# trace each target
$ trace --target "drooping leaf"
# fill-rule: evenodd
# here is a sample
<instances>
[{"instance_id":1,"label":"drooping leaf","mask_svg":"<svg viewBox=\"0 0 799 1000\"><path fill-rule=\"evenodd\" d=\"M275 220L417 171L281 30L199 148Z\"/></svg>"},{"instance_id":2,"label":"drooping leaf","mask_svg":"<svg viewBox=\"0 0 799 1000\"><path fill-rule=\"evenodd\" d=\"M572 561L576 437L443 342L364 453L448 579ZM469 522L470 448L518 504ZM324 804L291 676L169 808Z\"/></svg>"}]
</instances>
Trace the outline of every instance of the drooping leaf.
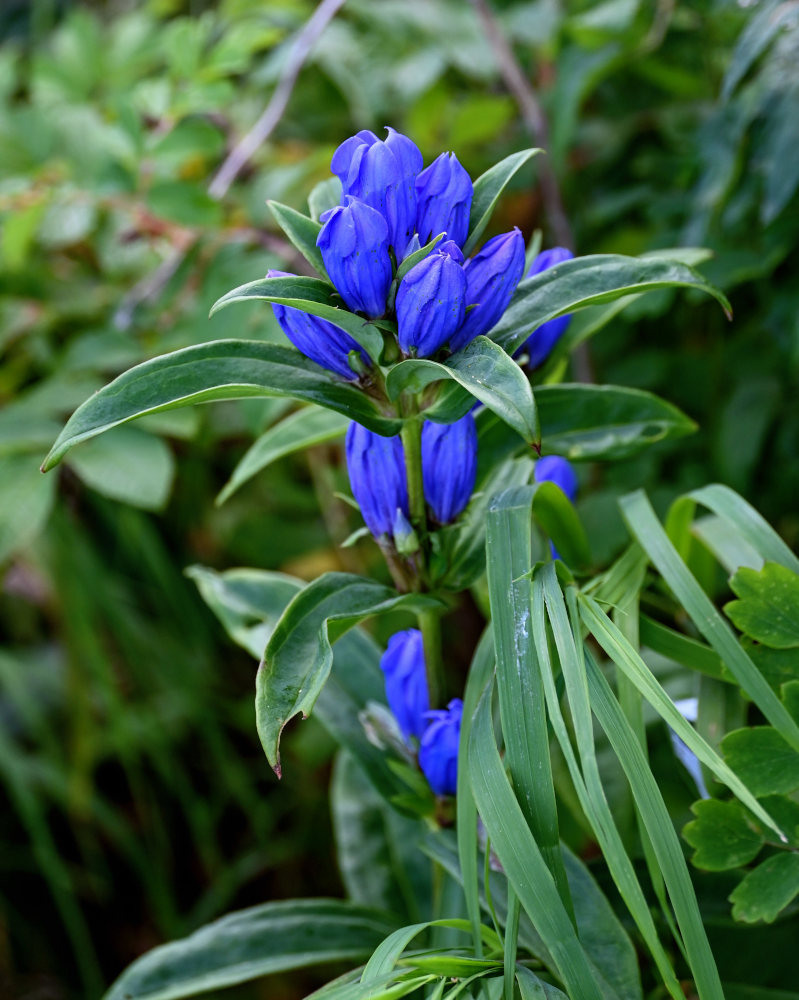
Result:
<instances>
[{"instance_id":1,"label":"drooping leaf","mask_svg":"<svg viewBox=\"0 0 799 1000\"><path fill-rule=\"evenodd\" d=\"M230 914L200 929L188 937L153 949L134 962L115 982L106 994L104 1000L175 1000L254 979L272 973L332 961L358 961L365 958L392 928L390 920L380 911L337 900L293 900L265 904Z\"/></svg>"},{"instance_id":2,"label":"drooping leaf","mask_svg":"<svg viewBox=\"0 0 799 1000\"><path fill-rule=\"evenodd\" d=\"M290 348L254 341L224 340L186 348L143 363L122 374L82 404L71 417L53 446L42 467L45 472L54 467L75 444L142 415L214 400L274 396L284 396L318 404L346 415L380 434L397 434L401 425L399 420L383 416L374 402L352 384L336 378Z\"/></svg>"},{"instance_id":3,"label":"drooping leaf","mask_svg":"<svg viewBox=\"0 0 799 1000\"><path fill-rule=\"evenodd\" d=\"M714 297L729 314L730 306L725 296L711 285L693 268L676 261L606 254L578 257L561 263L533 277L522 280L504 316L491 332L491 339L513 354L539 325L549 320L585 307L612 301L626 295L664 288L677 287L695 288Z\"/></svg>"},{"instance_id":4,"label":"drooping leaf","mask_svg":"<svg viewBox=\"0 0 799 1000\"><path fill-rule=\"evenodd\" d=\"M332 643L354 625L365 618L398 608L411 609L440 606L436 599L416 594L401 595L390 588L369 579L351 574L325 573L298 593L286 608L269 641L256 680L256 723L263 748L272 767L280 775L279 750L280 737L285 724L297 714L309 714L328 676L332 660Z\"/></svg>"},{"instance_id":5,"label":"drooping leaf","mask_svg":"<svg viewBox=\"0 0 799 1000\"><path fill-rule=\"evenodd\" d=\"M737 801L724 801L712 799L706 799L694 803L691 808L696 818L683 827L682 836L696 850L691 860L697 867L713 871L719 871L745 865L758 854L764 843L764 836L748 822L746 812Z\"/></svg>"},{"instance_id":6,"label":"drooping leaf","mask_svg":"<svg viewBox=\"0 0 799 1000\"><path fill-rule=\"evenodd\" d=\"M721 749L727 762L756 796L787 793L799 788L799 755L774 728L767 726L756 726L737 730L727 734L721 742Z\"/></svg>"},{"instance_id":7,"label":"drooping leaf","mask_svg":"<svg viewBox=\"0 0 799 1000\"><path fill-rule=\"evenodd\" d=\"M799 853L781 853L773 856L765 860L746 876L730 895L729 899L733 904L733 917L737 920L753 923L761 920L771 924L783 909L799 894Z\"/></svg>"},{"instance_id":8,"label":"drooping leaf","mask_svg":"<svg viewBox=\"0 0 799 1000\"><path fill-rule=\"evenodd\" d=\"M541 425L544 452L559 454L572 460L611 460L626 459L657 442L681 437L696 430L696 424L673 405L648 392L619 386L568 384L538 386L535 391Z\"/></svg>"},{"instance_id":9,"label":"drooping leaf","mask_svg":"<svg viewBox=\"0 0 799 1000\"><path fill-rule=\"evenodd\" d=\"M726 603L725 612L738 629L753 639L769 647L783 649L799 647L799 575L776 563L766 563L759 572L742 566L730 580L730 587L739 599Z\"/></svg>"},{"instance_id":10,"label":"drooping leaf","mask_svg":"<svg viewBox=\"0 0 799 1000\"><path fill-rule=\"evenodd\" d=\"M321 253L316 244L317 238L322 228L320 223L306 216L292 208L270 199L267 204L276 220L290 241L308 262L323 278L327 278L327 273L323 261Z\"/></svg>"},{"instance_id":11,"label":"drooping leaf","mask_svg":"<svg viewBox=\"0 0 799 1000\"><path fill-rule=\"evenodd\" d=\"M539 429L535 402L529 382L519 367L506 352L485 337L479 336L468 345L442 363L426 359L409 359L395 366L386 378L386 388L391 399L397 399L403 391L418 392L431 383L443 380L452 380L468 391L471 397L480 401L517 432L527 444L538 445ZM452 419L463 415L473 404L473 400L466 396L466 404ZM436 409L432 409L425 415L437 420Z\"/></svg>"},{"instance_id":12,"label":"drooping leaf","mask_svg":"<svg viewBox=\"0 0 799 1000\"><path fill-rule=\"evenodd\" d=\"M345 415L314 407L307 407L291 414L264 432L250 447L236 466L230 478L217 497L217 504L223 503L247 481L279 458L310 446L337 439L343 435L350 421Z\"/></svg>"},{"instance_id":13,"label":"drooping leaf","mask_svg":"<svg viewBox=\"0 0 799 1000\"><path fill-rule=\"evenodd\" d=\"M536 148L530 148L510 155L487 170L475 181L470 215L469 234L463 248L464 256L469 256L476 247L489 221L495 206L507 186L521 167L543 150Z\"/></svg>"},{"instance_id":14,"label":"drooping leaf","mask_svg":"<svg viewBox=\"0 0 799 1000\"><path fill-rule=\"evenodd\" d=\"M240 302L259 300L291 307L332 322L347 332L362 346L373 360L377 360L383 348L383 339L378 328L363 318L346 309L331 284L321 279L301 276L293 276L286 278L279 277L258 279L233 289L216 301L211 310L211 316L227 306Z\"/></svg>"}]
</instances>

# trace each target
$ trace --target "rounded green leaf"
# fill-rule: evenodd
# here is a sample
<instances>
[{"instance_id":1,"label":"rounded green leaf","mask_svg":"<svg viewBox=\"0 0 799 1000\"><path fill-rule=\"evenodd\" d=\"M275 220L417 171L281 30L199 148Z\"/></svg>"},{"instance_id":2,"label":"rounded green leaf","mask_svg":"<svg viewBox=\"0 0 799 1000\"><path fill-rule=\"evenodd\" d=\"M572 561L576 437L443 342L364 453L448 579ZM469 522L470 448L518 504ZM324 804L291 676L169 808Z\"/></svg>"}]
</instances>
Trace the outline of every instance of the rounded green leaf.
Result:
<instances>
[{"instance_id":1,"label":"rounded green leaf","mask_svg":"<svg viewBox=\"0 0 799 1000\"><path fill-rule=\"evenodd\" d=\"M786 567L774 562L767 562L760 571L745 567L739 568L730 581L730 586L739 599L727 603L723 609L738 629L755 640L771 648L784 649L799 647L799 575Z\"/></svg>"},{"instance_id":2,"label":"rounded green leaf","mask_svg":"<svg viewBox=\"0 0 799 1000\"><path fill-rule=\"evenodd\" d=\"M730 895L729 899L733 904L733 917L737 920L751 923L761 920L771 924L783 909L799 894L799 853L781 853L769 858L748 874Z\"/></svg>"},{"instance_id":3,"label":"rounded green leaf","mask_svg":"<svg viewBox=\"0 0 799 1000\"><path fill-rule=\"evenodd\" d=\"M723 801L712 799L706 799L694 803L691 808L696 818L683 828L683 837L695 850L692 861L695 866L706 870L717 871L738 867L748 863L758 854L764 843L764 836L749 824L745 810L737 801Z\"/></svg>"},{"instance_id":4,"label":"rounded green leaf","mask_svg":"<svg viewBox=\"0 0 799 1000\"><path fill-rule=\"evenodd\" d=\"M735 730L727 734L721 742L721 749L726 762L756 796L787 793L799 788L799 753L791 747L775 729L769 726L759 726Z\"/></svg>"}]
</instances>

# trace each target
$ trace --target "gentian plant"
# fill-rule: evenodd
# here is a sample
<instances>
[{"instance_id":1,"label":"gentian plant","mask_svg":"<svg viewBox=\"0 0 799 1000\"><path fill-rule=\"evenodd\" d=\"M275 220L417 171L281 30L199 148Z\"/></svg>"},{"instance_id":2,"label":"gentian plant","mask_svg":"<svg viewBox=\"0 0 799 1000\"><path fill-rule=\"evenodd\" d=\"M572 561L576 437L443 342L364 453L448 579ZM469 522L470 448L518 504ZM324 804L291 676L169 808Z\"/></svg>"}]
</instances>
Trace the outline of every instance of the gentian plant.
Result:
<instances>
[{"instance_id":1,"label":"gentian plant","mask_svg":"<svg viewBox=\"0 0 799 1000\"><path fill-rule=\"evenodd\" d=\"M644 709L664 720L702 767L776 844L789 843L781 825L701 732L685 719L648 665L646 649L681 665L688 687L697 670L735 679L793 754L799 753L799 726L691 572L689 536L694 508L702 504L752 551L795 575L798 561L744 500L723 487L709 487L678 500L664 528L640 491L620 500L629 542L612 565L597 567L577 509L574 462L619 460L694 429L691 421L665 401L635 389L557 382L569 346L599 329L625 301L653 289L687 287L727 302L691 265L702 253L683 249L636 258L609 254L575 258L561 247L537 255L525 278L525 239L518 228L482 241L501 192L538 150L515 153L473 181L453 153L443 152L427 166L412 140L389 128L385 140L366 130L340 144L332 160L341 193L314 218L273 203L275 217L317 277L273 271L224 295L214 310L256 300L271 306L290 344L228 339L194 346L140 364L91 397L73 414L44 464L49 469L79 442L141 415L218 399L284 396L302 406L255 443L222 493L225 497L268 464L268 442L281 433L282 452L344 437L348 481L366 527L383 554L392 582L335 571L306 584L263 570L193 573L231 636L257 657L255 720L266 758L280 777L280 741L289 720L315 712L342 748L334 788L334 813L370 839L359 846L342 825L338 856L351 899L268 903L230 916L142 957L110 988L108 1000L178 998L304 964L338 959L351 970L322 989L324 1000L460 995L585 1000L641 1000L643 982L659 996L723 1000L724 992L678 837L648 759ZM442 647L441 620L468 590L489 618L467 671ZM563 813L591 839L618 897L611 902L560 836ZM615 758L633 803L635 830L623 830L597 752L598 732ZM381 650L359 623L391 610L416 618ZM710 551L724 562L729 552L709 539ZM317 208L331 190L328 182L311 200Z\"/></svg>"}]
</instances>

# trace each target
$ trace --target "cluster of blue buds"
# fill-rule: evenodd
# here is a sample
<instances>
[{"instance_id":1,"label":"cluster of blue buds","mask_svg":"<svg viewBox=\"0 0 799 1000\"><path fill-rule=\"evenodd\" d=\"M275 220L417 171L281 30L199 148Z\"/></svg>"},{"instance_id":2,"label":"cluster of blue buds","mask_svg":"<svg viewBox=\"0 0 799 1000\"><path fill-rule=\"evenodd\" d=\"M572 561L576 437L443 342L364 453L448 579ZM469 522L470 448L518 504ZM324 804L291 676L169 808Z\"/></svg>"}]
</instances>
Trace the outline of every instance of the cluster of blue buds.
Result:
<instances>
[{"instance_id":1,"label":"cluster of blue buds","mask_svg":"<svg viewBox=\"0 0 799 1000\"><path fill-rule=\"evenodd\" d=\"M316 241L327 273L347 308L372 320L395 317L389 314L390 302L395 302L399 346L406 356L429 357L444 349L458 351L479 335L488 333L501 318L524 272L525 244L518 228L489 240L475 256L465 261L462 250L467 239L473 194L472 180L453 153L442 153L424 170L421 152L410 139L388 127L385 141L365 130L343 142L334 153L330 167L342 182L342 203L321 215L322 228ZM312 316L298 317L295 309L276 306L277 318L290 340L308 357L346 379L358 377L350 362L352 339L336 326ZM443 238L426 257L411 267L395 287L396 269L404 258L444 233ZM356 366L361 373L368 361Z\"/></svg>"},{"instance_id":2,"label":"cluster of blue buds","mask_svg":"<svg viewBox=\"0 0 799 1000\"><path fill-rule=\"evenodd\" d=\"M454 795L456 790L458 748L463 704L459 698L450 701L447 709L429 711L429 704L422 635L418 629L408 629L392 636L381 659L381 667L384 673L386 693L389 706L398 723L403 736L407 741L412 737L419 741L418 759L420 767L436 795Z\"/></svg>"},{"instance_id":3,"label":"cluster of blue buds","mask_svg":"<svg viewBox=\"0 0 799 1000\"><path fill-rule=\"evenodd\" d=\"M527 340L522 348L529 355L528 366L532 369L539 367L548 357L556 343L564 334L571 320L571 315L569 314L551 320L539 326ZM532 277L567 260L573 259L573 252L560 246L540 252L533 261L525 277Z\"/></svg>"},{"instance_id":4,"label":"cluster of blue buds","mask_svg":"<svg viewBox=\"0 0 799 1000\"><path fill-rule=\"evenodd\" d=\"M354 422L349 426L346 438L346 459L351 488L369 530L376 539L396 543L399 535L410 531L408 520L408 494L404 452L400 436L383 437ZM454 521L468 504L475 484L477 464L477 435L474 417L470 412L458 421L445 425L425 422L422 431L422 470L424 495L433 520L441 525Z\"/></svg>"}]
</instances>

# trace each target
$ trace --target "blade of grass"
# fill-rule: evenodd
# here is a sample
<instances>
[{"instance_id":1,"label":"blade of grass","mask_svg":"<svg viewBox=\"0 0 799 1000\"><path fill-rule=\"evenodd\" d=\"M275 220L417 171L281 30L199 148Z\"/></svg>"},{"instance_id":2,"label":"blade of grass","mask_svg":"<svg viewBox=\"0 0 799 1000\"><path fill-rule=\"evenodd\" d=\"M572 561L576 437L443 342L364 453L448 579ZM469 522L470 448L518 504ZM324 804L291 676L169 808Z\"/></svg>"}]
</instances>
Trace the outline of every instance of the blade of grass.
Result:
<instances>
[{"instance_id":1,"label":"blade of grass","mask_svg":"<svg viewBox=\"0 0 799 1000\"><path fill-rule=\"evenodd\" d=\"M514 1000L514 972L516 963L520 910L520 902L513 889L512 885L508 883L508 914L505 931L503 962L504 982L504 1000Z\"/></svg>"},{"instance_id":2,"label":"blade of grass","mask_svg":"<svg viewBox=\"0 0 799 1000\"><path fill-rule=\"evenodd\" d=\"M541 673L531 635L530 583L526 576L533 562L531 523L531 509L536 486L521 486L504 491L490 504L486 524L486 564L497 667L497 682L502 730L512 784L524 816L554 880L567 912L573 917L573 907L560 849L558 821L549 749L549 737Z\"/></svg>"},{"instance_id":3,"label":"blade of grass","mask_svg":"<svg viewBox=\"0 0 799 1000\"><path fill-rule=\"evenodd\" d=\"M799 751L799 727L758 669L737 641L731 628L724 620L683 562L668 538L643 491L638 491L623 498L620 502L623 517L640 544L697 627L716 651L744 690L791 747ZM683 733L677 730L679 735L688 743ZM668 723L676 729L669 718Z\"/></svg>"},{"instance_id":4,"label":"blade of grass","mask_svg":"<svg viewBox=\"0 0 799 1000\"><path fill-rule=\"evenodd\" d=\"M553 957L558 976L564 982L572 1000L602 1000L593 971L553 879L508 782L495 741L491 712L491 685L483 695L473 718L468 757L469 773L477 806L500 861L523 906Z\"/></svg>"},{"instance_id":5,"label":"blade of grass","mask_svg":"<svg viewBox=\"0 0 799 1000\"><path fill-rule=\"evenodd\" d=\"M647 902L630 859L624 848L603 788L596 758L587 682L554 567L551 563L536 574L533 583L533 630L541 662L549 714L582 807L591 824L616 885L657 965L664 983L675 1000L682 1000L683 995L668 958L658 937ZM547 612L566 685L566 694L571 710L582 767L581 771L571 744L555 687L551 659L546 638L545 607Z\"/></svg>"},{"instance_id":6,"label":"blade of grass","mask_svg":"<svg viewBox=\"0 0 799 1000\"><path fill-rule=\"evenodd\" d=\"M697 756L700 761L706 764L721 781L728 786L747 808L753 812L783 839L783 834L739 778L684 718L649 669L638 653L627 641L618 629L590 597L580 593L578 600L581 617L589 631L611 659L631 680L653 708Z\"/></svg>"}]
</instances>

